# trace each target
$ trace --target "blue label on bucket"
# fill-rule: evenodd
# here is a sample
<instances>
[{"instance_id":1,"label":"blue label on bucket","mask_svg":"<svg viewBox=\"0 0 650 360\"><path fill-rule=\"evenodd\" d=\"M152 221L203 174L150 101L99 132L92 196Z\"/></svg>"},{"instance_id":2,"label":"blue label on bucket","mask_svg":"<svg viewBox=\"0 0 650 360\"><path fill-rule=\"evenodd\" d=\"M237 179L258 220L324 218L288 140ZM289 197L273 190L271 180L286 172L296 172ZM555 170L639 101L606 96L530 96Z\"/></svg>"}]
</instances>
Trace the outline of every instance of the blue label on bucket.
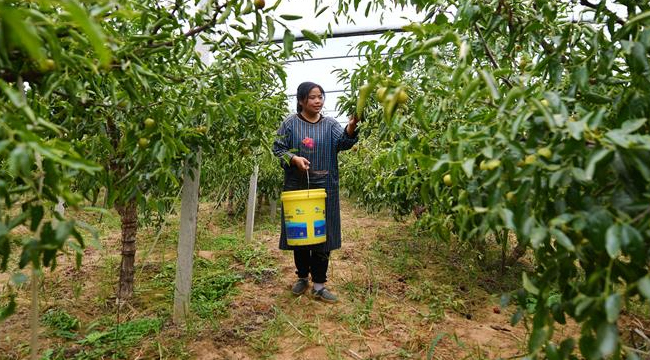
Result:
<instances>
[{"instance_id":1,"label":"blue label on bucket","mask_svg":"<svg viewBox=\"0 0 650 360\"><path fill-rule=\"evenodd\" d=\"M307 232L307 223L289 222L288 220L285 224L287 233L287 238L292 239L305 239L308 237Z\"/></svg>"},{"instance_id":2,"label":"blue label on bucket","mask_svg":"<svg viewBox=\"0 0 650 360\"><path fill-rule=\"evenodd\" d=\"M314 233L316 237L321 237L326 235L326 221L324 220L318 220L314 221Z\"/></svg>"}]
</instances>

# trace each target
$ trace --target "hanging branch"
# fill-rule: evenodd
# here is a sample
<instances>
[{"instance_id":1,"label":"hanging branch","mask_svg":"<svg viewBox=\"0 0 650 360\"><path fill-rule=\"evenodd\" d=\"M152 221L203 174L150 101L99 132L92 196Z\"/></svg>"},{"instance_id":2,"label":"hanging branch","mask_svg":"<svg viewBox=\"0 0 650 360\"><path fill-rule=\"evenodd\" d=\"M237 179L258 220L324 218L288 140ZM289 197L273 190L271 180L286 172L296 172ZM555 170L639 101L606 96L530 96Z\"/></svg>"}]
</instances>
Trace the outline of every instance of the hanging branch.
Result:
<instances>
[{"instance_id":1,"label":"hanging branch","mask_svg":"<svg viewBox=\"0 0 650 360\"><path fill-rule=\"evenodd\" d=\"M625 21L618 17L615 13L610 10L605 6L605 12L611 17L615 19L616 23L620 24L621 25L625 25ZM580 5L596 10L600 9L599 8L599 5L591 3L587 0L580 0Z\"/></svg>"},{"instance_id":2,"label":"hanging branch","mask_svg":"<svg viewBox=\"0 0 650 360\"><path fill-rule=\"evenodd\" d=\"M486 54L492 65L495 69L500 69L500 67L493 54L489 47L480 30L477 24L474 24L475 31L476 31L483 45ZM509 79L508 79L504 77L500 77L498 78L502 79L511 89L513 86Z\"/></svg>"},{"instance_id":3,"label":"hanging branch","mask_svg":"<svg viewBox=\"0 0 650 360\"><path fill-rule=\"evenodd\" d=\"M187 38L192 37L216 25L217 21L217 17L222 11L226 5L225 3L222 5L217 6L210 21L202 25L192 28L180 36L183 38ZM162 42L149 44L145 47L150 48L156 48L166 46L171 46L177 41L173 40Z\"/></svg>"}]
</instances>

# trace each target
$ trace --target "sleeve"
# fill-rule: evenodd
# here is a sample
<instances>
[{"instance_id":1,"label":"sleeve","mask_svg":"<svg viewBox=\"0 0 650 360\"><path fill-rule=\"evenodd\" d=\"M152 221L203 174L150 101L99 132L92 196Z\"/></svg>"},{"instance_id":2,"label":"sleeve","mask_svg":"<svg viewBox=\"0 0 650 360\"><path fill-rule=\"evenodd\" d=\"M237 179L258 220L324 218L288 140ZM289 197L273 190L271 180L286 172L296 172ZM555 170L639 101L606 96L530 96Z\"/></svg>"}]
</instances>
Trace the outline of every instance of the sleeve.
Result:
<instances>
[{"instance_id":1,"label":"sleeve","mask_svg":"<svg viewBox=\"0 0 650 360\"><path fill-rule=\"evenodd\" d=\"M335 122L333 126L333 133L336 145L337 151L341 151L350 149L355 144L358 142L358 129L355 130L353 137L350 137L347 132L347 124L344 130L339 123Z\"/></svg>"},{"instance_id":2,"label":"sleeve","mask_svg":"<svg viewBox=\"0 0 650 360\"><path fill-rule=\"evenodd\" d=\"M283 169L289 169L291 161L292 157L296 155L289 151L293 148L292 139L292 133L291 129L289 125L290 121L283 121L283 122L277 132L276 138L273 144L273 151L274 155L280 159L280 163Z\"/></svg>"}]
</instances>

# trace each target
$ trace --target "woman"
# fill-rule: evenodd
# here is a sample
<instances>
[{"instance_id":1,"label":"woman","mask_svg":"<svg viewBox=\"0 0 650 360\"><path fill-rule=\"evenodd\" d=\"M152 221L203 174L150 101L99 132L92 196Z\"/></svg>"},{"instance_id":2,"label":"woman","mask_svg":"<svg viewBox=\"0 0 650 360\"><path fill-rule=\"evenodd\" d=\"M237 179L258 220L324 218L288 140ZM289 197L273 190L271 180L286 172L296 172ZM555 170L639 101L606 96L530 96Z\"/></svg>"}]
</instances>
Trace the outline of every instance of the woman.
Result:
<instances>
[{"instance_id":1,"label":"woman","mask_svg":"<svg viewBox=\"0 0 650 360\"><path fill-rule=\"evenodd\" d=\"M339 151L349 149L358 141L357 132L357 119L352 116L344 130L334 118L323 116L320 112L324 103L325 92L320 85L310 82L304 82L297 88L297 113L289 116L280 126L273 150L275 155L280 158L282 167L285 171L284 191L307 189L307 180L310 188L325 188L327 193L326 204L326 242L320 244L303 246L291 246L287 244L284 216L282 218L282 228L279 247L283 250L293 250L298 279L292 287L293 294L301 295L308 289L310 273L313 284L312 295L317 299L332 303L337 301L337 297L325 288L330 251L341 248L341 227L340 220L338 160L337 155Z\"/></svg>"}]
</instances>

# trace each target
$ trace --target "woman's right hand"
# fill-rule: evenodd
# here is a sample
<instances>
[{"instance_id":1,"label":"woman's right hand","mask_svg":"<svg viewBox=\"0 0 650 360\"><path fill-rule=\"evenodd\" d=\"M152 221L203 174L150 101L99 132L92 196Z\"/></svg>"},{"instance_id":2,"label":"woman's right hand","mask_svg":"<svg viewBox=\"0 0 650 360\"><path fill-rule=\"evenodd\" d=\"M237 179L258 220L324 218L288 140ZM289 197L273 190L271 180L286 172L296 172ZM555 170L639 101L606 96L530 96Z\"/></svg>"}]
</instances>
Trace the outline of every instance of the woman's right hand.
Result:
<instances>
[{"instance_id":1,"label":"woman's right hand","mask_svg":"<svg viewBox=\"0 0 650 360\"><path fill-rule=\"evenodd\" d=\"M291 162L294 165L300 170L303 171L307 171L309 168L310 163L307 158L301 157L296 155L292 157Z\"/></svg>"}]
</instances>

